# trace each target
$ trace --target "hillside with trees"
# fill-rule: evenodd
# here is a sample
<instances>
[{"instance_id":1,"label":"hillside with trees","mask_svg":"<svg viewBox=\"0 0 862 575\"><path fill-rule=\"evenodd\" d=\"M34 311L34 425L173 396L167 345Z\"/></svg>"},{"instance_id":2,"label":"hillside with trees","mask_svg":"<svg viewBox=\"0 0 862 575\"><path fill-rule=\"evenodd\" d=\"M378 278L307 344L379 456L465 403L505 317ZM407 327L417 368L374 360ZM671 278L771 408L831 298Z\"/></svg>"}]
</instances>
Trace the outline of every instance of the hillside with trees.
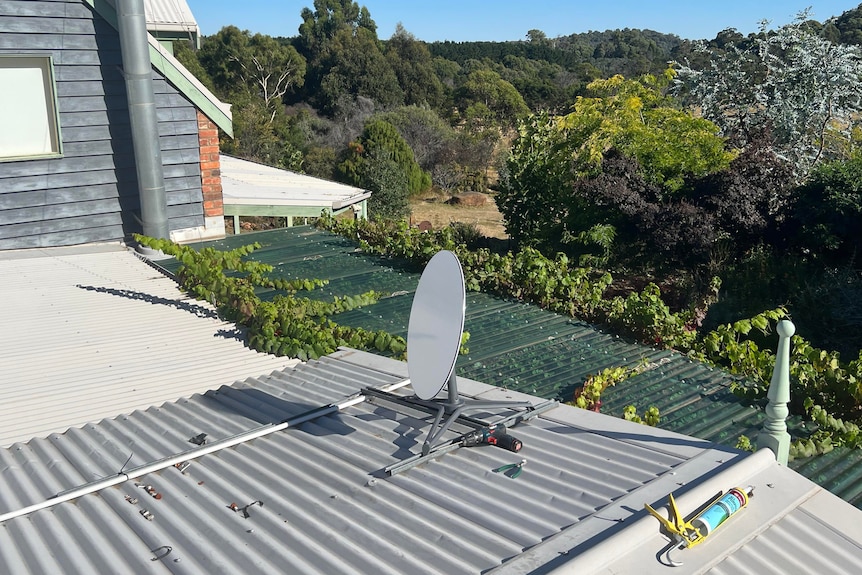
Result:
<instances>
[{"instance_id":1,"label":"hillside with trees","mask_svg":"<svg viewBox=\"0 0 862 575\"><path fill-rule=\"evenodd\" d=\"M862 215L860 129L862 6L821 23L803 13L795 23L743 36L733 29L720 32L713 40L691 41L649 30L612 30L549 38L540 30L527 30L524 40L512 42L421 42L400 25L389 39L381 39L370 11L352 0L316 0L302 11L297 35L274 38L229 26L204 39L200 51L177 45L176 55L224 100L233 104L235 138L222 140L222 149L229 154L374 190L371 217L407 218L412 197L433 192L444 198L465 191L491 193L503 217L512 249L532 248L551 256L561 252L583 265L620 274L612 289L625 291L654 281L673 310L696 310L693 328L735 319L783 304L822 345L856 355L862 344L862 316L845 305L860 300L858 217ZM718 304L706 309L714 298L715 277L723 281Z\"/></svg>"},{"instance_id":2,"label":"hillside with trees","mask_svg":"<svg viewBox=\"0 0 862 575\"><path fill-rule=\"evenodd\" d=\"M316 0L302 11L298 35L274 38L229 26L204 39L200 51L177 45L175 54L221 98L233 104L235 138L221 141L225 153L373 190L369 208L375 223L321 221L330 228L362 241L364 248L386 256L420 260L441 247L458 250L472 287L527 301L597 324L650 345L670 347L721 366L755 383L735 390L748 400L762 401L774 361L770 325L790 314L798 327L791 368L795 389L791 409L817 425L804 450L829 450L835 445L862 446L862 185L862 6L820 23L803 11L794 23L745 35L729 28L712 39L692 41L648 30L593 31L555 38L533 29L517 42L421 42L400 25L390 39L379 39L372 13L352 0ZM409 227L410 202L422 193L444 198L463 192L485 192L496 202L509 239L494 243L463 222L424 234Z\"/></svg>"}]
</instances>

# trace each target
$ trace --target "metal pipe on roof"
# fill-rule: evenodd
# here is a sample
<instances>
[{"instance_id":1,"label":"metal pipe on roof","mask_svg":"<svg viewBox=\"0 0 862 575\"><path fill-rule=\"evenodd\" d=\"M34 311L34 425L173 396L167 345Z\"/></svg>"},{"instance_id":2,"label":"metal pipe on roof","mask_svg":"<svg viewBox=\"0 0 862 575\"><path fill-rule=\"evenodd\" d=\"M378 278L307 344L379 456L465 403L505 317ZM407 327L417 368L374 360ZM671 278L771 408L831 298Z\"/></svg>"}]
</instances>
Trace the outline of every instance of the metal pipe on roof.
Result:
<instances>
[{"instance_id":1,"label":"metal pipe on roof","mask_svg":"<svg viewBox=\"0 0 862 575\"><path fill-rule=\"evenodd\" d=\"M149 55L149 44L143 0L116 0L119 33L130 120L139 193L143 234L155 238L169 239L166 192L158 130L158 122L152 78L152 66Z\"/></svg>"},{"instance_id":2,"label":"metal pipe on roof","mask_svg":"<svg viewBox=\"0 0 862 575\"><path fill-rule=\"evenodd\" d=\"M366 396L358 394L339 403L326 405L303 413L278 424L265 426L191 450L121 472L114 476L91 482L68 491L62 492L42 502L0 515L0 523L41 510L120 484L133 478L157 472L183 462L192 460L205 455L241 444L312 420L347 408L365 401ZM410 384L410 379L406 379L379 389L385 392L391 392Z\"/></svg>"}]
</instances>

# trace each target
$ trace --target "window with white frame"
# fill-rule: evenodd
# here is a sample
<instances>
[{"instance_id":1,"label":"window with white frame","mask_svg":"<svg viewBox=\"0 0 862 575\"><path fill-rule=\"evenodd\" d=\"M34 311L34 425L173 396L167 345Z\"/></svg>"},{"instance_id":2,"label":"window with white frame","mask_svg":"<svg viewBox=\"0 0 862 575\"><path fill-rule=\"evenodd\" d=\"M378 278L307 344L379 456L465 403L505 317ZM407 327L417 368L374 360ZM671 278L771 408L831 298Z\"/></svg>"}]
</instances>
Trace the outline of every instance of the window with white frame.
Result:
<instances>
[{"instance_id":1,"label":"window with white frame","mask_svg":"<svg viewBox=\"0 0 862 575\"><path fill-rule=\"evenodd\" d=\"M24 55L0 55L0 161L57 156L62 153L52 60L50 56Z\"/></svg>"}]
</instances>

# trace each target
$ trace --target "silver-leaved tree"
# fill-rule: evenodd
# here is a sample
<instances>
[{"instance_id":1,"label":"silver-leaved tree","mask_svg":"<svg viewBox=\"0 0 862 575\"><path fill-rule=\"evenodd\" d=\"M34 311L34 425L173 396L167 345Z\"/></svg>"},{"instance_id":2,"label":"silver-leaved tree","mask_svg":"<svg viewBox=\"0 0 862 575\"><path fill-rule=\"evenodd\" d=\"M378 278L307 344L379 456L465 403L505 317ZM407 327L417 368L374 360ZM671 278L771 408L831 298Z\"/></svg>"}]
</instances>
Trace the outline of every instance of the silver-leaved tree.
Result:
<instances>
[{"instance_id":1,"label":"silver-leaved tree","mask_svg":"<svg viewBox=\"0 0 862 575\"><path fill-rule=\"evenodd\" d=\"M771 137L776 154L791 164L797 179L801 182L820 162L844 157L853 139L854 129L858 130L858 114L862 108L862 50L859 46L839 45L819 36L807 25L809 13L804 10L793 23L768 31L766 22L761 23L761 33L744 47L730 45L725 53L711 55L710 63L702 70L678 62L672 63L677 73L675 91L688 103L699 108L703 116L717 124L732 144L744 146L757 134L767 131ZM697 49L707 51L707 46L701 45Z\"/></svg>"}]
</instances>

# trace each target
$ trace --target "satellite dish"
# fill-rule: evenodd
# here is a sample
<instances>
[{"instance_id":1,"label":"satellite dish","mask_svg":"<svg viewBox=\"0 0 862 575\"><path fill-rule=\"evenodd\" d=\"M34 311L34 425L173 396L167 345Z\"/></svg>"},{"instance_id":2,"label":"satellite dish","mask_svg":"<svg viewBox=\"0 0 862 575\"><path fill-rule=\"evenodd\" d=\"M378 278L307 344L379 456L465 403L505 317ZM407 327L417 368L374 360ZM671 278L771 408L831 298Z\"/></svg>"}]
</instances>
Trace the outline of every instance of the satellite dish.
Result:
<instances>
[{"instance_id":1,"label":"satellite dish","mask_svg":"<svg viewBox=\"0 0 862 575\"><path fill-rule=\"evenodd\" d=\"M443 250L434 255L427 265L421 277L414 297L409 321L407 342L408 372L415 395L422 404L432 408L437 412L422 448L422 456L427 455L434 449L452 423L458 420L464 412L500 408L524 408L531 411L535 408L530 402L464 400L458 395L457 382L454 370L460 347L464 324L466 300L463 271L456 255L452 251ZM446 385L448 394L447 399L434 399Z\"/></svg>"},{"instance_id":2,"label":"satellite dish","mask_svg":"<svg viewBox=\"0 0 862 575\"><path fill-rule=\"evenodd\" d=\"M414 296L408 326L408 372L415 395L424 400L429 400L437 396L452 375L460 348L465 316L465 292L463 272L459 260L453 252L444 250L434 255L423 272Z\"/></svg>"}]
</instances>

